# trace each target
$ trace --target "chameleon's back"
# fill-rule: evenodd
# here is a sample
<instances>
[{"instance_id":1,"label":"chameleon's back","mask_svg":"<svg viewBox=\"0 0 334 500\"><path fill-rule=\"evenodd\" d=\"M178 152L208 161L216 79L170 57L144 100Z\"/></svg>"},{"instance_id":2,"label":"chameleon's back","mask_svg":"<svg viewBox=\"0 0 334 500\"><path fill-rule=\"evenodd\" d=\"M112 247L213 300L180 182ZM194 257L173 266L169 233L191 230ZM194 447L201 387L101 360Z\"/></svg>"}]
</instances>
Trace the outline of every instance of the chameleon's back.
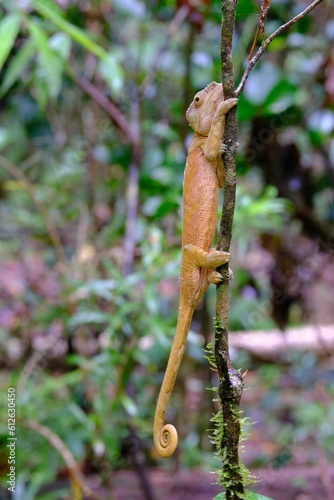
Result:
<instances>
[{"instance_id":1,"label":"chameleon's back","mask_svg":"<svg viewBox=\"0 0 334 500\"><path fill-rule=\"evenodd\" d=\"M219 187L217 173L217 161L209 162L204 155L201 146L203 139L196 134L195 135L189 150L184 177L183 198L182 217L183 217L182 232L182 247L190 243L200 247L205 251L209 251L215 235L218 208L219 194Z\"/></svg>"}]
</instances>

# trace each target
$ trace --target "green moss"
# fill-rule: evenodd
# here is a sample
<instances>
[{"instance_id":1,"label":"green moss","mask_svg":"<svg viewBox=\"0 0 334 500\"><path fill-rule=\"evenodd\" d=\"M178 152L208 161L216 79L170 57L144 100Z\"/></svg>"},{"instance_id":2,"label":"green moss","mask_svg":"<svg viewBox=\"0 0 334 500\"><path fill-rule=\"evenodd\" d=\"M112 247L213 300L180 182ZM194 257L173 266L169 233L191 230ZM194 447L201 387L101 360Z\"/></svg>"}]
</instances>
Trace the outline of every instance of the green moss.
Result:
<instances>
[{"instance_id":1,"label":"green moss","mask_svg":"<svg viewBox=\"0 0 334 500\"><path fill-rule=\"evenodd\" d=\"M247 491L245 492L246 496L245 497L244 496L245 500L273 500L270 498L253 492ZM226 498L226 497L225 493L220 493L216 496L215 496L213 500L225 500Z\"/></svg>"},{"instance_id":2,"label":"green moss","mask_svg":"<svg viewBox=\"0 0 334 500\"><path fill-rule=\"evenodd\" d=\"M252 476L248 470L240 460L237 464L233 464L230 459L229 452L226 446L222 447L226 423L224 421L222 408L210 419L214 426L209 437L216 448L215 456L221 461L221 467L214 471L217 475L217 479L216 483L223 486L227 492L232 487L235 492L235 481L241 482L245 490L246 485L256 482L256 478ZM248 418L241 418L241 413L238 406L231 404L230 411L240 423L240 441L246 439L243 428ZM214 352L214 344L210 343L204 351L205 357L209 362L212 369L217 370L216 362ZM247 499L247 493L235 493L240 500ZM215 393L218 392L218 388L211 388ZM220 401L215 398L214 401Z\"/></svg>"}]
</instances>

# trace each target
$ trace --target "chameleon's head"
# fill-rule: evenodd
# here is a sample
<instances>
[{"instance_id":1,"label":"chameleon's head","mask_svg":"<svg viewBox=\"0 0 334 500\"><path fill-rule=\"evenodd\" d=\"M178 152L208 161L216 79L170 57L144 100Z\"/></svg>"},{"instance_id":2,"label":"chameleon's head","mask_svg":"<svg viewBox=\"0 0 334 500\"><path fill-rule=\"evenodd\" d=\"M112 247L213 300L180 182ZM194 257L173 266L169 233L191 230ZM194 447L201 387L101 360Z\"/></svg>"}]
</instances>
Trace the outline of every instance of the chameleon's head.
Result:
<instances>
[{"instance_id":1,"label":"chameleon's head","mask_svg":"<svg viewBox=\"0 0 334 500\"><path fill-rule=\"evenodd\" d=\"M197 132L203 135L207 135L210 129L211 123L218 105L224 100L222 85L215 82L212 82L196 94L186 113L186 117L191 127Z\"/></svg>"}]
</instances>

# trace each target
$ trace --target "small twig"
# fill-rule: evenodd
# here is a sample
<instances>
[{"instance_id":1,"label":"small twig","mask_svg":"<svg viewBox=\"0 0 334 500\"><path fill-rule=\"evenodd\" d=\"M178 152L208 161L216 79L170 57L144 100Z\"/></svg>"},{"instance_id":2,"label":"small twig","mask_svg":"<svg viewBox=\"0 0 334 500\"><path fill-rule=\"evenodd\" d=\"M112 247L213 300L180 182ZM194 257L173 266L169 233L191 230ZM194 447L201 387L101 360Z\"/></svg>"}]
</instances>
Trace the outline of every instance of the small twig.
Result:
<instances>
[{"instance_id":1,"label":"small twig","mask_svg":"<svg viewBox=\"0 0 334 500\"><path fill-rule=\"evenodd\" d=\"M270 8L270 0L262 0L262 2L259 16L257 29L248 59L249 61L252 58L255 48L259 33L261 33L262 40L262 44L264 43L265 39L265 19Z\"/></svg>"},{"instance_id":2,"label":"small twig","mask_svg":"<svg viewBox=\"0 0 334 500\"><path fill-rule=\"evenodd\" d=\"M135 140L131 125L126 117L116 105L93 84L86 79L84 77L72 74L72 76L85 93L86 93L98 104L103 108L110 117L112 121L119 129L125 138L132 144Z\"/></svg>"},{"instance_id":3,"label":"small twig","mask_svg":"<svg viewBox=\"0 0 334 500\"><path fill-rule=\"evenodd\" d=\"M131 109L134 139L132 145L132 157L129 170L128 185L126 200L127 211L126 216L126 222L124 244L124 251L123 272L124 276L128 276L132 272L136 243L136 226L139 191L139 175L141 166L142 158L141 133L140 118L140 96L137 94L132 100L132 109Z\"/></svg>"},{"instance_id":4,"label":"small twig","mask_svg":"<svg viewBox=\"0 0 334 500\"><path fill-rule=\"evenodd\" d=\"M242 91L244 87L250 73L252 69L256 63L260 58L268 46L275 38L308 14L310 12L319 4L324 0L314 0L308 7L289 21L280 27L267 38L259 48L255 54L251 59L248 64L246 69L241 79L240 83L235 92L235 96L238 97Z\"/></svg>"},{"instance_id":5,"label":"small twig","mask_svg":"<svg viewBox=\"0 0 334 500\"><path fill-rule=\"evenodd\" d=\"M62 457L66 465L69 470L72 481L78 485L81 491L91 498L93 493L90 487L88 486L79 466L75 460L71 452L64 442L52 431L47 427L35 421L31 420L23 420L19 422L22 426L27 428L39 434L45 438L50 444L53 448L57 450Z\"/></svg>"},{"instance_id":6,"label":"small twig","mask_svg":"<svg viewBox=\"0 0 334 500\"><path fill-rule=\"evenodd\" d=\"M106 111L114 123L119 129L132 148L132 158L129 170L129 178L127 196L127 208L124 250L124 255L123 274L128 275L131 273L135 249L135 229L137 212L139 185L139 175L142 153L140 131L140 122L139 111L140 97L138 93L136 97L132 102L133 106L132 108L134 117L130 122L115 104L96 87L92 83L80 76L72 75L75 80L82 89L98 104Z\"/></svg>"},{"instance_id":7,"label":"small twig","mask_svg":"<svg viewBox=\"0 0 334 500\"><path fill-rule=\"evenodd\" d=\"M123 274L125 277L132 273L135 251L136 229L137 211L139 191L139 165L136 161L131 161L128 180L128 186L126 199L127 210L125 228L124 247Z\"/></svg>"},{"instance_id":8,"label":"small twig","mask_svg":"<svg viewBox=\"0 0 334 500\"><path fill-rule=\"evenodd\" d=\"M41 216L50 238L53 244L58 261L62 263L65 267L66 262L66 258L59 234L57 229L49 217L48 212L43 203L39 201L36 195L34 186L26 176L19 168L6 158L0 154L0 165L13 177L20 181L30 196L36 208Z\"/></svg>"}]
</instances>

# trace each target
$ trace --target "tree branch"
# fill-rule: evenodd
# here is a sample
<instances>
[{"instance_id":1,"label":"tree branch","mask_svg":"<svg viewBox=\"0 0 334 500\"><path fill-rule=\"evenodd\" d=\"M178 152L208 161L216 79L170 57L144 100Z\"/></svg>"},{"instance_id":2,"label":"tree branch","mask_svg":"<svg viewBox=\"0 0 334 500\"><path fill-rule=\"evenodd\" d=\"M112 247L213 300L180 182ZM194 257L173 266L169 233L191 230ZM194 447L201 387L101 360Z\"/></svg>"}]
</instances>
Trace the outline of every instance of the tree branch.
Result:
<instances>
[{"instance_id":1,"label":"tree branch","mask_svg":"<svg viewBox=\"0 0 334 500\"><path fill-rule=\"evenodd\" d=\"M86 93L97 103L101 106L110 117L112 121L119 129L125 138L132 144L135 140L131 125L128 121L126 117L114 103L98 89L95 85L90 82L85 78L81 76L72 74L72 76L76 82L82 89Z\"/></svg>"},{"instance_id":2,"label":"tree branch","mask_svg":"<svg viewBox=\"0 0 334 500\"><path fill-rule=\"evenodd\" d=\"M62 457L69 471L72 482L76 491L76 498L82 499L81 492L83 492L91 498L96 498L91 489L86 482L78 464L75 460L71 452L64 442L49 428L33 420L21 420L19 424L43 436L50 444Z\"/></svg>"},{"instance_id":3,"label":"tree branch","mask_svg":"<svg viewBox=\"0 0 334 500\"><path fill-rule=\"evenodd\" d=\"M132 149L132 157L129 169L129 178L126 199L127 208L126 213L124 248L123 275L131 275L135 250L135 229L137 213L139 190L139 175L142 155L139 108L140 104L139 91L132 101L132 118L130 122L117 106L95 86L85 78L77 75L72 74L72 76L80 87L98 104L105 110L115 125L130 144Z\"/></svg>"},{"instance_id":4,"label":"tree branch","mask_svg":"<svg viewBox=\"0 0 334 500\"><path fill-rule=\"evenodd\" d=\"M224 486L227 500L241 499L245 498L245 488L249 481L249 474L239 459L239 443L241 430L240 415L240 402L244 384L241 374L233 367L229 354L228 324L229 308L228 264L219 269L223 276L222 282L217 286L216 305L215 344L214 348L215 360L218 369L219 381L218 393L220 398L222 419L218 414L214 420L217 426L214 434L220 457L223 462L222 469L219 473L219 482ZM271 41L277 36L309 13L321 0L315 0L309 7L282 26L266 39L249 63L245 71L238 88L234 92L234 81L232 57L232 43L237 0L222 0L221 58L222 78L225 99L239 96L253 67ZM218 250L229 251L232 234L232 229L235 205L236 185L236 161L237 123L236 108L234 107L226 115L224 143L227 147L226 151L223 155L225 175L224 196L223 210L218 239Z\"/></svg>"},{"instance_id":5,"label":"tree branch","mask_svg":"<svg viewBox=\"0 0 334 500\"><path fill-rule=\"evenodd\" d=\"M215 357L219 378L218 393L221 401L222 421L216 420L217 424L220 428L216 434L222 437L218 443L219 453L223 462L219 482L224 486L227 500L244 498L247 473L239 458L239 442L241 429L239 405L243 388L243 380L238 371L233 368L229 354L228 329L229 302L228 265L224 265L220 270L223 276L223 282L217 286L216 303L215 348ZM218 245L218 250L229 251L230 246L235 205L236 185L236 162L237 124L236 107L230 110L226 116L224 144L228 147L223 156L225 173L223 210L219 232ZM237 0L222 0L222 7L223 20L221 32L221 53L222 79L225 99L234 96L234 81L232 55L232 44Z\"/></svg>"},{"instance_id":6,"label":"tree branch","mask_svg":"<svg viewBox=\"0 0 334 500\"><path fill-rule=\"evenodd\" d=\"M235 96L238 97L242 91L244 87L250 73L252 69L256 63L260 58L268 46L277 36L281 34L304 17L310 12L319 4L324 0L314 0L308 7L289 21L281 26L268 37L259 48L255 54L251 59L248 64L246 69L241 79L240 83L235 92Z\"/></svg>"}]
</instances>

